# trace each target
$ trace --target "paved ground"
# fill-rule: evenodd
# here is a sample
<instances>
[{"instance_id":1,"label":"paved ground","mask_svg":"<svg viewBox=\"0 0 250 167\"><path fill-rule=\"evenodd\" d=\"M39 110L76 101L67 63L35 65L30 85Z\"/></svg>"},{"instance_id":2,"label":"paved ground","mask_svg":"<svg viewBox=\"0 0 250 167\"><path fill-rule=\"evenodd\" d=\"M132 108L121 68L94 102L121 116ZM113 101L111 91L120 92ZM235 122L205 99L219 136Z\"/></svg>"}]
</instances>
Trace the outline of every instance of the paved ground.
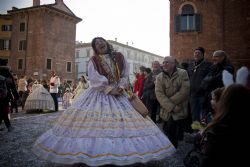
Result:
<instances>
[{"instance_id":1,"label":"paved ground","mask_svg":"<svg viewBox=\"0 0 250 167\"><path fill-rule=\"evenodd\" d=\"M55 164L39 159L32 153L31 149L32 145L39 136L47 130L51 128L58 117L63 111L53 113L39 114L27 114L22 112L16 113L11 114L11 122L14 128L13 132L8 132L3 123L0 126L1 131L0 132L0 167L78 167L76 166L87 167L84 165L80 165L80 164L68 166L68 165ZM186 153L191 147L189 143L182 142L177 150L176 155L162 162L153 162L146 164L138 164L132 166L134 167L183 167L182 159Z\"/></svg>"}]
</instances>

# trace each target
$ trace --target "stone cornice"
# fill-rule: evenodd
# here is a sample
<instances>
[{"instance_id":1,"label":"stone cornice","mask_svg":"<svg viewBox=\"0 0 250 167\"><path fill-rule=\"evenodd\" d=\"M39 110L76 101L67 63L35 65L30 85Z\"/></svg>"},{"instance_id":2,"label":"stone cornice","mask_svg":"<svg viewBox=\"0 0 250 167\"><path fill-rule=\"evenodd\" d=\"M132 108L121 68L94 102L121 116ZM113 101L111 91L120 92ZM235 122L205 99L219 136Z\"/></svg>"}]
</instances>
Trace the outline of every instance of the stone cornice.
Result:
<instances>
[{"instance_id":1,"label":"stone cornice","mask_svg":"<svg viewBox=\"0 0 250 167\"><path fill-rule=\"evenodd\" d=\"M78 48L87 47L92 47L91 44L92 43L79 43L75 45L77 49Z\"/></svg>"},{"instance_id":2,"label":"stone cornice","mask_svg":"<svg viewBox=\"0 0 250 167\"><path fill-rule=\"evenodd\" d=\"M0 18L9 19L11 19L11 15L9 14L0 14Z\"/></svg>"},{"instance_id":3,"label":"stone cornice","mask_svg":"<svg viewBox=\"0 0 250 167\"><path fill-rule=\"evenodd\" d=\"M72 20L77 23L81 21L82 19L72 14L70 14L68 13L53 7L52 5L40 5L42 6L37 6L25 8L12 10L9 10L8 13L12 15L13 14L17 14L21 13L32 12L36 11L37 13L37 11L46 12L52 13L56 15L62 16L71 20Z\"/></svg>"}]
</instances>

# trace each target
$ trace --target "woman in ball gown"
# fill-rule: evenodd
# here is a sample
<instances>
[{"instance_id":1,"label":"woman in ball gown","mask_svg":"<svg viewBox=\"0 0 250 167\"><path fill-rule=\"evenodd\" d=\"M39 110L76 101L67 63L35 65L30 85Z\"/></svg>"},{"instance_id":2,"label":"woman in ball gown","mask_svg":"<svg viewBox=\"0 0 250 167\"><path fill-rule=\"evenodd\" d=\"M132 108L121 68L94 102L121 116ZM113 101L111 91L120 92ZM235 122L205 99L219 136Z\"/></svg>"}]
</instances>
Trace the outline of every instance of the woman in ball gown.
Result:
<instances>
[{"instance_id":1,"label":"woman in ball gown","mask_svg":"<svg viewBox=\"0 0 250 167\"><path fill-rule=\"evenodd\" d=\"M89 87L89 84L85 77L82 75L80 79L80 81L73 93L74 94L73 99L74 100L85 90Z\"/></svg>"},{"instance_id":2,"label":"woman in ball gown","mask_svg":"<svg viewBox=\"0 0 250 167\"><path fill-rule=\"evenodd\" d=\"M83 163L89 166L97 166L110 164L117 165L128 165L136 163L145 163L149 161L154 161L163 159L170 156L175 152L175 148L169 140L153 122L147 115L146 119L133 108L128 99L128 95L125 91L128 85L129 65L124 57L121 53L112 50L109 43L103 37L97 37L92 40L92 46L94 53L89 62L88 67L88 75L91 86L78 97L73 105L63 112L56 123L53 128L44 133L35 143L33 147L34 153L44 159L58 163L67 164Z\"/></svg>"},{"instance_id":3,"label":"woman in ball gown","mask_svg":"<svg viewBox=\"0 0 250 167\"><path fill-rule=\"evenodd\" d=\"M31 92L27 98L26 102L25 103L24 110L27 112L35 110L43 111L44 110L55 110L54 103L52 97L48 91L44 88L42 84L41 84L37 81L36 80L32 86L32 88Z\"/></svg>"}]
</instances>

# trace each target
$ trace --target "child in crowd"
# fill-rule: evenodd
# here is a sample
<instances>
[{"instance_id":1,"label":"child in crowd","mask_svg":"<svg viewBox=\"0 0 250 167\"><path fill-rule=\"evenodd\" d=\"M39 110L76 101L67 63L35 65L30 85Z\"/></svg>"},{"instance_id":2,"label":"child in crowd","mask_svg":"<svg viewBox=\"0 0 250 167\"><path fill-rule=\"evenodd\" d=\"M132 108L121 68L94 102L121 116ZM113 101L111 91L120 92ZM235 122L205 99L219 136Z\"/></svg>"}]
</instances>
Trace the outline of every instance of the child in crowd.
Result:
<instances>
[{"instance_id":1,"label":"child in crowd","mask_svg":"<svg viewBox=\"0 0 250 167\"><path fill-rule=\"evenodd\" d=\"M211 97L212 97L211 101L211 105L213 110L212 109L212 113L208 113L206 116L206 117L202 122L194 121L191 126L193 130L197 131L201 131L202 132L205 127L211 122L212 122L213 118L213 117L215 114L217 110L218 103L220 99L222 93L225 88L223 87L219 88L217 88L211 92Z\"/></svg>"},{"instance_id":2,"label":"child in crowd","mask_svg":"<svg viewBox=\"0 0 250 167\"><path fill-rule=\"evenodd\" d=\"M71 106L71 102L73 95L73 93L71 93L69 88L66 88L65 92L63 96L63 108L66 109L70 106Z\"/></svg>"}]
</instances>

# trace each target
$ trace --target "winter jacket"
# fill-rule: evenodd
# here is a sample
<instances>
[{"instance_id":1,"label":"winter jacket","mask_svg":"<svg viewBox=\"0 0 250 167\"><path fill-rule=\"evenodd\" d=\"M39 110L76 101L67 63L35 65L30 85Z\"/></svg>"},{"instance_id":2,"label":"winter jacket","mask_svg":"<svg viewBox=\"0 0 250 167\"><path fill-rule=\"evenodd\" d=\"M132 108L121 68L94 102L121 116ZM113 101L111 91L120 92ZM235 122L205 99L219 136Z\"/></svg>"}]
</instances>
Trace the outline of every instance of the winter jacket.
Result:
<instances>
[{"instance_id":1,"label":"winter jacket","mask_svg":"<svg viewBox=\"0 0 250 167\"><path fill-rule=\"evenodd\" d=\"M170 76L164 72L161 72L156 78L155 91L157 99L159 102L161 106L160 117L165 121L166 121L171 117L175 120L185 119L186 118L188 113L187 110L187 106L189 98L190 88L190 83L187 71L179 68L177 68L177 70ZM182 108L179 112L172 112L172 111L176 105Z\"/></svg>"}]
</instances>

